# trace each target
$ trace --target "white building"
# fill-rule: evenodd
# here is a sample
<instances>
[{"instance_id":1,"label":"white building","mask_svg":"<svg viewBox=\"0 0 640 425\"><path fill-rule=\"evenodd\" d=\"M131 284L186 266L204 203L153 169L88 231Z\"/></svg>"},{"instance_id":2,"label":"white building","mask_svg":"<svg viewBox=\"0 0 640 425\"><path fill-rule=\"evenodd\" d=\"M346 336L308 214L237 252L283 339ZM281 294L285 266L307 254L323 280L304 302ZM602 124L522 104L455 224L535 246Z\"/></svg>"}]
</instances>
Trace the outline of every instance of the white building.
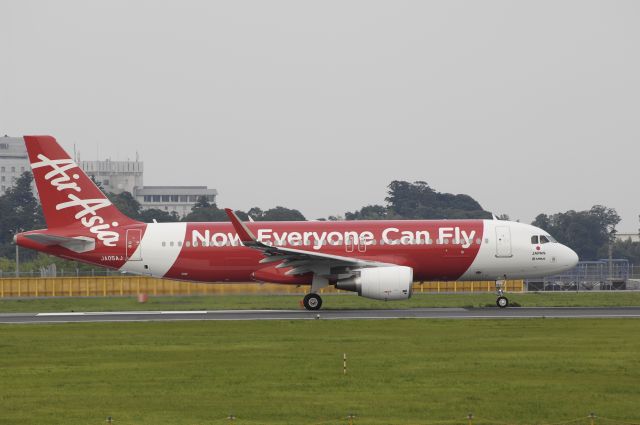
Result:
<instances>
[{"instance_id":1,"label":"white building","mask_svg":"<svg viewBox=\"0 0 640 425\"><path fill-rule=\"evenodd\" d=\"M616 233L615 238L616 236L616 240L621 241L625 241L630 239L633 242L640 242L640 234L636 233Z\"/></svg>"},{"instance_id":2,"label":"white building","mask_svg":"<svg viewBox=\"0 0 640 425\"><path fill-rule=\"evenodd\" d=\"M12 187L19 176L26 171L30 171L31 169L23 139L5 136L0 138L0 196L3 195L8 188Z\"/></svg>"},{"instance_id":3,"label":"white building","mask_svg":"<svg viewBox=\"0 0 640 425\"><path fill-rule=\"evenodd\" d=\"M200 197L205 196L210 203L215 203L217 194L217 190L209 188L205 186L146 186L137 188L134 194L136 199L141 205L143 210L152 208L159 209L169 212L175 212L181 217L187 215Z\"/></svg>"},{"instance_id":4,"label":"white building","mask_svg":"<svg viewBox=\"0 0 640 425\"><path fill-rule=\"evenodd\" d=\"M134 161L113 161L108 159L101 161L78 161L78 165L91 177L93 177L95 181L99 182L105 191L118 194L125 191L134 194L137 187L143 187L143 172L144 168L143 163L137 159Z\"/></svg>"},{"instance_id":5,"label":"white building","mask_svg":"<svg viewBox=\"0 0 640 425\"><path fill-rule=\"evenodd\" d=\"M180 217L187 215L200 196L206 196L210 203L215 203L218 190L210 189L206 186L144 186L143 174L145 165L137 157L135 161L114 161L110 160L84 161L77 160L78 164L88 175L101 184L106 192L120 193L125 191L129 192L140 202L142 209L156 208L169 212L175 211ZM31 170L23 138L0 137L0 196L4 194L7 189L13 186L16 180L23 172Z\"/></svg>"}]
</instances>

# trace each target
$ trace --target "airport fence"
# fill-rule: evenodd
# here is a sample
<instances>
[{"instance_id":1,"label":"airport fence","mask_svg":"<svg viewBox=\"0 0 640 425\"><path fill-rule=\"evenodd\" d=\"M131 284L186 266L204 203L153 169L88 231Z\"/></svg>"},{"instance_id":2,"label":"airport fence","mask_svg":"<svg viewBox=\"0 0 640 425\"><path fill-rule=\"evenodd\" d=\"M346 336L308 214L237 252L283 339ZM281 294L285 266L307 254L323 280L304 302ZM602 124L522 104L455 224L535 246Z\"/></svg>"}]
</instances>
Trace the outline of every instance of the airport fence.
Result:
<instances>
[{"instance_id":1,"label":"airport fence","mask_svg":"<svg viewBox=\"0 0 640 425\"><path fill-rule=\"evenodd\" d=\"M236 294L303 294L308 290L307 286L252 283L219 283L211 284L186 282L132 275L109 269L86 269L56 270L54 265L40 270L22 271L18 273L0 270L0 297L85 296L129 296L143 293L151 295L213 295ZM576 268L562 274L536 279L506 281L502 289L508 292L582 291L615 290L640 290L640 266L630 264L624 260L615 260L610 267L606 260L579 263ZM497 290L495 281L475 281L469 282L438 281L434 282L415 282L413 288L414 293L466 293L493 292ZM349 293L330 287L322 290L322 293Z\"/></svg>"},{"instance_id":2,"label":"airport fence","mask_svg":"<svg viewBox=\"0 0 640 425\"><path fill-rule=\"evenodd\" d=\"M530 279L529 282L542 282L561 281L568 282L577 280L590 281L625 280L640 280L640 265L635 265L622 262L615 259L610 273L606 260L599 261L582 262L574 269L564 273L539 279ZM117 270L105 269L57 269L54 267L49 267L36 270L21 271L17 274L13 271L4 271L0 268L0 278L14 278L19 277L24 278L47 277L116 277L124 275L128 275Z\"/></svg>"},{"instance_id":3,"label":"airport fence","mask_svg":"<svg viewBox=\"0 0 640 425\"><path fill-rule=\"evenodd\" d=\"M116 270L102 268L94 269L83 268L65 269L57 269L54 264L49 266L37 269L23 270L17 273L14 271L5 271L0 268L0 279L5 278L14 278L57 277L107 277L130 276L132 275Z\"/></svg>"},{"instance_id":4,"label":"airport fence","mask_svg":"<svg viewBox=\"0 0 640 425\"><path fill-rule=\"evenodd\" d=\"M125 275L121 274L109 276L30 277L0 277L0 298L16 297L101 296L134 296L142 294L157 296L223 295L270 294L304 294L309 290L308 286L287 285L263 283L223 283L211 284L186 282L167 279L160 279L144 276ZM479 281L477 282L416 282L413 286L414 293L463 293L496 292L496 281ZM522 292L525 288L524 280L504 281L503 288L506 292ZM328 287L321 290L321 294L353 294L350 292L338 290L333 287Z\"/></svg>"},{"instance_id":5,"label":"airport fence","mask_svg":"<svg viewBox=\"0 0 640 425\"><path fill-rule=\"evenodd\" d=\"M636 266L623 259L615 259L610 262L604 259L595 261L582 261L574 268L563 273L536 279L527 279L525 283L526 291L577 291L640 290L640 266Z\"/></svg>"}]
</instances>

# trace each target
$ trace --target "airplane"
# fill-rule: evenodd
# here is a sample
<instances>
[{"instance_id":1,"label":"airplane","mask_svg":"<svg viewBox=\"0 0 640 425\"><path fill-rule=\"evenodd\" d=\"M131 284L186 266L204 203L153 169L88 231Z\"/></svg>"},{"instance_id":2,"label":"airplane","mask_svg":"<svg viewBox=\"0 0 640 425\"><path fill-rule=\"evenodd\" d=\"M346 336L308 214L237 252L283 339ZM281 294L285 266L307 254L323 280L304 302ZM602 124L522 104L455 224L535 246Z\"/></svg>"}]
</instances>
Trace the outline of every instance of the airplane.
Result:
<instances>
[{"instance_id":1,"label":"airplane","mask_svg":"<svg viewBox=\"0 0 640 425\"><path fill-rule=\"evenodd\" d=\"M528 224L494 219L440 220L242 222L232 209L226 209L230 222L141 223L122 214L55 140L52 136L23 136L26 146L47 228L19 233L13 238L18 245L59 257L135 274L186 281L216 283L256 281L293 285L310 285L310 290L303 300L304 308L317 311L322 305L320 290L330 285L371 299L390 301L411 298L413 281L446 281L495 280L497 284L506 279L536 278L569 270L577 264L578 256L572 249L556 241L548 232ZM497 307L506 308L510 303L502 290L497 289Z\"/></svg>"}]
</instances>

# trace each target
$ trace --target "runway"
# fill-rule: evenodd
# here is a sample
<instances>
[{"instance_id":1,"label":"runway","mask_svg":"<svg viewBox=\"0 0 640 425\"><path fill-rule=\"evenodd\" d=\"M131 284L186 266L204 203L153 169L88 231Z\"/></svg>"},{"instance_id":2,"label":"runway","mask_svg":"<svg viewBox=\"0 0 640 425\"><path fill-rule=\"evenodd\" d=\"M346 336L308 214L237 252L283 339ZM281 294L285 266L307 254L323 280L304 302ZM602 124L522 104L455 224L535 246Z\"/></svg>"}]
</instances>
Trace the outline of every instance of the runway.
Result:
<instances>
[{"instance_id":1,"label":"runway","mask_svg":"<svg viewBox=\"0 0 640 425\"><path fill-rule=\"evenodd\" d=\"M563 318L640 318L640 307L555 307L517 308L504 309L492 308L429 308L366 310L322 310L315 312L300 310L235 310L193 311L81 312L35 313L0 313L0 323L5 324L70 323L105 322L183 321L188 320L240 321L247 320L363 320L416 318L421 319L506 319Z\"/></svg>"}]
</instances>

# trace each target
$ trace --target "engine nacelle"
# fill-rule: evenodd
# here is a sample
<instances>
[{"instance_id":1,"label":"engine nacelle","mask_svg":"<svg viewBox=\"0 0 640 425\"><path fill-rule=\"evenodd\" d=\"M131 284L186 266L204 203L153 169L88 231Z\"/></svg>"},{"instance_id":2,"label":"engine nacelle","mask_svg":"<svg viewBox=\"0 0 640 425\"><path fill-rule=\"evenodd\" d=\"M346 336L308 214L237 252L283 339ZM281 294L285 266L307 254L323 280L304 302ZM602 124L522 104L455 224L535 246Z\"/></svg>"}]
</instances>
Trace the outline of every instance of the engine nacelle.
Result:
<instances>
[{"instance_id":1,"label":"engine nacelle","mask_svg":"<svg viewBox=\"0 0 640 425\"><path fill-rule=\"evenodd\" d=\"M336 288L344 290L356 292L363 297L379 300L399 300L411 298L413 279L413 272L412 268L404 266L391 266L374 267L355 270L356 276L336 282Z\"/></svg>"}]
</instances>

